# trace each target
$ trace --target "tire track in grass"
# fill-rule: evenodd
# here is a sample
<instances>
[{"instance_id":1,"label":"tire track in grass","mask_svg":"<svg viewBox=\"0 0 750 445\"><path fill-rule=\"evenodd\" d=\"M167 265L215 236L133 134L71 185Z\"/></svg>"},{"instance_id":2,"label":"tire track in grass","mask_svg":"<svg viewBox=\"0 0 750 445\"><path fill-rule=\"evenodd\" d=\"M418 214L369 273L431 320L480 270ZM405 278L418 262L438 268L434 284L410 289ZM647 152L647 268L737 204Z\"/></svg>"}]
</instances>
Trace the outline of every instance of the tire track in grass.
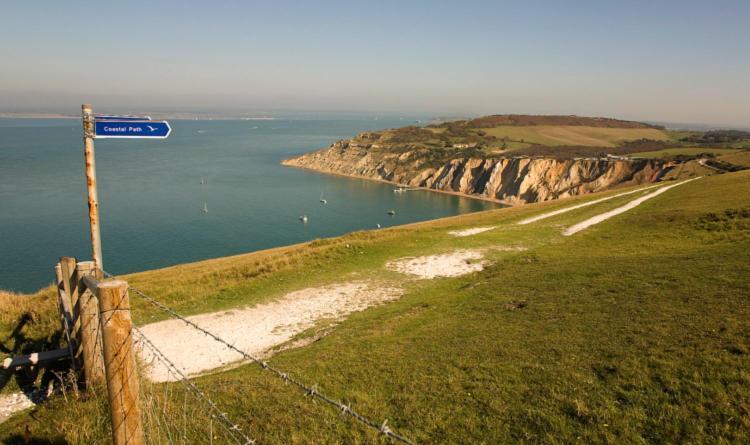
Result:
<instances>
[{"instance_id":1,"label":"tire track in grass","mask_svg":"<svg viewBox=\"0 0 750 445\"><path fill-rule=\"evenodd\" d=\"M563 232L563 236L569 236L581 231L589 227L600 223L610 218L632 209L636 207L642 203L663 193L670 189L695 180L701 178L698 177L663 187L653 192L633 200L622 206L601 214L595 216L585 220L570 227Z\"/></svg>"}]
</instances>

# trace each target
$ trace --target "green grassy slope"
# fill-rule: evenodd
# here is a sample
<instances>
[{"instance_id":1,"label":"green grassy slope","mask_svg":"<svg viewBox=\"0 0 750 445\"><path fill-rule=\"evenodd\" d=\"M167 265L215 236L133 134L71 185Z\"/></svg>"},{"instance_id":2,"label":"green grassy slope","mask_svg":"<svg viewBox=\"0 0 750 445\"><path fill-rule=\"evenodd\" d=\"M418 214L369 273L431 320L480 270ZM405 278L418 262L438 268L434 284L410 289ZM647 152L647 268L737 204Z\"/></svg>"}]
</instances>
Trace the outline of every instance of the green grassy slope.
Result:
<instances>
[{"instance_id":1,"label":"green grassy slope","mask_svg":"<svg viewBox=\"0 0 750 445\"><path fill-rule=\"evenodd\" d=\"M660 150L653 151L632 153L628 155L632 157L655 158L681 156L695 156L708 154L712 154L716 156L737 154L742 153L740 150L728 148L719 148L685 147L679 147L677 148L667 148Z\"/></svg>"},{"instance_id":2,"label":"green grassy slope","mask_svg":"<svg viewBox=\"0 0 750 445\"><path fill-rule=\"evenodd\" d=\"M746 150L724 155L718 158L720 161L724 161L735 165L739 165L747 167L750 167L750 150Z\"/></svg>"},{"instance_id":3,"label":"green grassy slope","mask_svg":"<svg viewBox=\"0 0 750 445\"><path fill-rule=\"evenodd\" d=\"M270 362L348 402L365 415L389 419L389 426L421 443L747 443L750 437L750 171L706 177L671 190L629 212L568 238L559 235L562 228L627 202L640 195L618 198L524 226L512 224L523 217L593 199L595 195L476 214L378 232L354 234L291 249L182 266L132 276L127 279L187 313L194 313L261 301L300 287L361 278L402 284L408 292L396 302L352 315L322 339L306 347L277 354ZM372 443L380 440L336 412L311 400L251 365L197 379L249 434L264 443ZM107 439L105 408L100 399L56 398L30 415L22 414L0 425L0 438L20 437L27 424L39 439L87 443ZM410 280L382 268L387 259L449 251L459 248L485 248L491 265L482 272L458 278ZM497 224L497 229L467 238L448 237L447 230ZM162 317L134 297L138 323ZM502 251L508 246L528 248L524 251ZM197 283L194 297L188 283Z\"/></svg>"}]
</instances>

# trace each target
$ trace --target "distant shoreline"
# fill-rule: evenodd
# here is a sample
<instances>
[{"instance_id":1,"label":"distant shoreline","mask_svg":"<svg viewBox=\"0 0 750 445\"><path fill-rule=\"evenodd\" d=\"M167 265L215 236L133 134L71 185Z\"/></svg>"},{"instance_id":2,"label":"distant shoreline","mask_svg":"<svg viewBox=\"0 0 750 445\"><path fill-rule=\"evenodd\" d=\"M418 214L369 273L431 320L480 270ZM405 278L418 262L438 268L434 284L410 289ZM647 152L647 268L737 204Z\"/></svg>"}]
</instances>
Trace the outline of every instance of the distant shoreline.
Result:
<instances>
[{"instance_id":1,"label":"distant shoreline","mask_svg":"<svg viewBox=\"0 0 750 445\"><path fill-rule=\"evenodd\" d=\"M157 113L137 113L149 115L154 119L186 120L197 121L222 121L226 120L237 121L267 121L282 120L285 118L273 117L251 117L229 116L205 116L161 114ZM81 119L81 116L65 115L61 114L13 113L0 113L0 119Z\"/></svg>"},{"instance_id":2,"label":"distant shoreline","mask_svg":"<svg viewBox=\"0 0 750 445\"><path fill-rule=\"evenodd\" d=\"M60 119L80 119L80 116L74 116L58 114L53 114L21 113L0 113L0 119Z\"/></svg>"}]
</instances>

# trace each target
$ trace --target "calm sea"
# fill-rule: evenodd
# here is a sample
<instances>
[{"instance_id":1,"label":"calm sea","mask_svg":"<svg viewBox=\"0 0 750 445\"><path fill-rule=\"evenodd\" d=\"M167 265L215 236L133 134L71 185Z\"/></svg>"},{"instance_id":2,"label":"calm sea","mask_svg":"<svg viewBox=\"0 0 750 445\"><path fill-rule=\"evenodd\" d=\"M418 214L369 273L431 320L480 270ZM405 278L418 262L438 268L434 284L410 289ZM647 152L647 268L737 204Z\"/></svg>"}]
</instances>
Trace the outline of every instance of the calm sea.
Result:
<instances>
[{"instance_id":1,"label":"calm sea","mask_svg":"<svg viewBox=\"0 0 750 445\"><path fill-rule=\"evenodd\" d=\"M173 132L167 141L96 140L96 149L104 261L107 271L119 274L240 253L343 234L351 231L391 226L493 208L494 204L424 191L395 194L391 185L320 174L279 166L280 159L327 146L335 140L350 137L362 131L406 125L398 119L359 119L309 120L171 121ZM53 266L61 255L90 259L86 196L80 120L0 119L0 289L29 292L53 282ZM308 225L299 222L300 215L308 215ZM397 210L393 218L385 213L390 209Z\"/></svg>"}]
</instances>

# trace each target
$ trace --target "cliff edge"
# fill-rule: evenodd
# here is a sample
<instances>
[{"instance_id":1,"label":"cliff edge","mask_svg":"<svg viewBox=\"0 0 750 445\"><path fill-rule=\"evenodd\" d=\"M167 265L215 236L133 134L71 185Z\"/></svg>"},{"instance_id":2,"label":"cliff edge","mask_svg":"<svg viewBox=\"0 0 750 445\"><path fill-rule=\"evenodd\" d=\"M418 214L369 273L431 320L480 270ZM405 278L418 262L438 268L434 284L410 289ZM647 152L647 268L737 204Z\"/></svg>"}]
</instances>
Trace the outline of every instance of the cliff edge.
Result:
<instances>
[{"instance_id":1,"label":"cliff edge","mask_svg":"<svg viewBox=\"0 0 750 445\"><path fill-rule=\"evenodd\" d=\"M442 191L453 192L498 200L509 205L543 201L605 190L617 185L632 185L653 182L659 179L670 167L665 161L644 159L630 160L611 158L588 158L566 159L519 157L488 157L456 156L443 162L434 162L429 155L422 150L409 150L398 153L383 151L347 141L338 141L328 148L282 161L283 165L370 179L388 181L402 186L419 187Z\"/></svg>"},{"instance_id":2,"label":"cliff edge","mask_svg":"<svg viewBox=\"0 0 750 445\"><path fill-rule=\"evenodd\" d=\"M543 201L605 190L617 185L633 185L657 181L676 164L667 160L631 158L621 155L661 147L669 143L669 136L663 128L643 123L606 118L566 116L494 115L468 120L457 120L363 133L349 140L338 141L327 148L282 161L283 165L337 174L390 182L407 187L418 187L461 194L515 204Z\"/></svg>"}]
</instances>

